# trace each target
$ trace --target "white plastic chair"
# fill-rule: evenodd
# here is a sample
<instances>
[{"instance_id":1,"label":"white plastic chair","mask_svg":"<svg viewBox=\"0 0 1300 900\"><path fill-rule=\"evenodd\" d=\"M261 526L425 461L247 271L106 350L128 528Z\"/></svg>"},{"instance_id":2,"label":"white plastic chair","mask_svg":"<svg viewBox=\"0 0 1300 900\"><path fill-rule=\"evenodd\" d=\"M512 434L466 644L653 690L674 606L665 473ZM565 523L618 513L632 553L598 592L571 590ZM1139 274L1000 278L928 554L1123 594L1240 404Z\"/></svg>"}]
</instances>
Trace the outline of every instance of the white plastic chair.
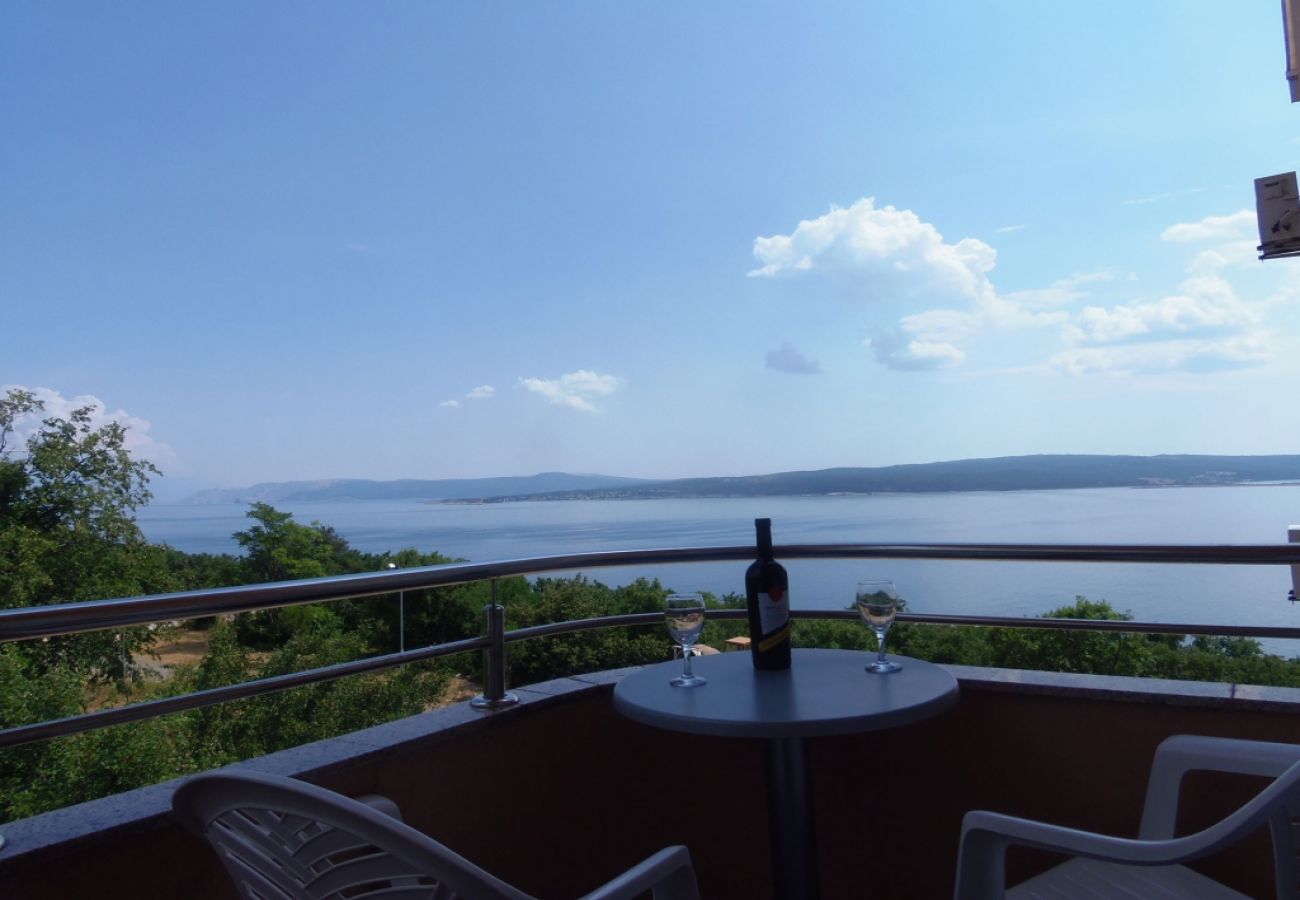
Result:
<instances>
[{"instance_id":1,"label":"white plastic chair","mask_svg":"<svg viewBox=\"0 0 1300 900\"><path fill-rule=\"evenodd\" d=\"M954 900L1021 900L1083 898L1091 900L1185 898L1240 900L1246 896L1179 864L1219 852L1267 823L1271 827L1277 898L1300 897L1296 852L1300 849L1300 828L1292 825L1300 816L1300 745L1181 735L1165 739L1155 753L1138 839L1123 839L982 811L968 812L963 822ZM1180 782L1187 771L1206 770L1275 777L1275 781L1255 798L1222 821L1198 833L1174 838ZM1009 890L1005 889L1005 855L1009 846L1026 846L1067 854L1075 857Z\"/></svg>"},{"instance_id":2,"label":"white plastic chair","mask_svg":"<svg viewBox=\"0 0 1300 900\"><path fill-rule=\"evenodd\" d=\"M304 782L266 774L229 774L217 772L196 776L181 786L173 797L173 812L186 828L209 839L245 900L377 900L382 897L416 900L533 900L526 895L394 817L395 807L383 797L355 800ZM662 850L585 896L591 900L619 900L652 891L655 900L700 900L688 849L677 845Z\"/></svg>"}]
</instances>

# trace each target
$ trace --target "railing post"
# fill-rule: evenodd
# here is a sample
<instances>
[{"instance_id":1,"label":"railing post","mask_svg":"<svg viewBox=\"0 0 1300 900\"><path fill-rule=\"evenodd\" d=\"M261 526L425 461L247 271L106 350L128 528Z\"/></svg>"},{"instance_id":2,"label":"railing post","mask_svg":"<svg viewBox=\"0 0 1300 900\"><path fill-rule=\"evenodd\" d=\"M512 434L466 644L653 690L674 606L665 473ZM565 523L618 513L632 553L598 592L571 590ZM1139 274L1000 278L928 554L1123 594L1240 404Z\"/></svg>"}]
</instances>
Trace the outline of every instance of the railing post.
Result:
<instances>
[{"instance_id":1,"label":"railing post","mask_svg":"<svg viewBox=\"0 0 1300 900\"><path fill-rule=\"evenodd\" d=\"M491 582L492 602L484 608L489 645L484 652L484 693L471 700L472 709L493 710L515 705L519 699L517 695L506 691L505 608L497 600L498 581L494 578Z\"/></svg>"},{"instance_id":2,"label":"railing post","mask_svg":"<svg viewBox=\"0 0 1300 900\"><path fill-rule=\"evenodd\" d=\"M1291 565L1291 571L1292 589L1290 597L1292 601L1300 600L1300 565ZM1288 543L1300 543L1300 526L1293 525L1288 528Z\"/></svg>"}]
</instances>

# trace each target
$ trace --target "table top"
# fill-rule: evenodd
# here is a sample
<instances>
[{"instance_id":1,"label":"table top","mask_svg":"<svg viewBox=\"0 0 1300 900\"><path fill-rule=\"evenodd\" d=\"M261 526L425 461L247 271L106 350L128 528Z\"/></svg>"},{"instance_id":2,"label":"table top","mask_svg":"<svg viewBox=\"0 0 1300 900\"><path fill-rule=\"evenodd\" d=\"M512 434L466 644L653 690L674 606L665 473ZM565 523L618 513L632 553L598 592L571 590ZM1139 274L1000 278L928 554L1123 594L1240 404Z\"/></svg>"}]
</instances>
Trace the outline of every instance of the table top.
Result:
<instances>
[{"instance_id":1,"label":"table top","mask_svg":"<svg viewBox=\"0 0 1300 900\"><path fill-rule=\"evenodd\" d=\"M663 729L707 735L770 738L828 736L886 729L926 719L951 707L959 699L956 679L946 671L928 662L892 655L888 658L902 663L902 671L877 675L864 669L876 654L844 650L796 649L789 670L773 672L753 669L750 653L733 652L693 658L694 673L706 677L708 684L691 688L673 687L669 682L683 668L680 659L654 665L627 676L614 687L614 706L620 713L636 721Z\"/></svg>"}]
</instances>

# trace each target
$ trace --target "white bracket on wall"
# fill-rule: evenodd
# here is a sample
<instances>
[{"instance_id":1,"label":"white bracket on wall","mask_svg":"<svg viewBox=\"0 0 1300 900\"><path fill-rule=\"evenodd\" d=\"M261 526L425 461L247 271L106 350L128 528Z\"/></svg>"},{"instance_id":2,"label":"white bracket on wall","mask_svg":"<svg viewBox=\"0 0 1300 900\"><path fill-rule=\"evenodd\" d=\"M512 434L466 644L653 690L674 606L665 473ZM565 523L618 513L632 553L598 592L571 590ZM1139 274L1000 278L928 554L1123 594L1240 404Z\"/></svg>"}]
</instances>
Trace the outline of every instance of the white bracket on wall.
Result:
<instances>
[{"instance_id":1,"label":"white bracket on wall","mask_svg":"<svg viewBox=\"0 0 1300 900\"><path fill-rule=\"evenodd\" d=\"M1260 260L1300 255L1300 191L1297 187L1297 177L1295 171L1255 179L1256 208L1260 242Z\"/></svg>"}]
</instances>

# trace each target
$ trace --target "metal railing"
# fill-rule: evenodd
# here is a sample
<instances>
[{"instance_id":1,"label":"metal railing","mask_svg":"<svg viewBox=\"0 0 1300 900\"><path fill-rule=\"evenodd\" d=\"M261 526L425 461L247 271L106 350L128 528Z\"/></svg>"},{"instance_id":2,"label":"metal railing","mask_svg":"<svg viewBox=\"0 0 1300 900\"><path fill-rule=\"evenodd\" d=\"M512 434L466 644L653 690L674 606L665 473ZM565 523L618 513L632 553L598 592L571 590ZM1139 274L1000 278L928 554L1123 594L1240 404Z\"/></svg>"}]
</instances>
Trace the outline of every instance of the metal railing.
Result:
<instances>
[{"instance_id":1,"label":"metal railing","mask_svg":"<svg viewBox=\"0 0 1300 900\"><path fill-rule=\"evenodd\" d=\"M484 694L473 702L478 709L497 709L515 701L506 689L506 645L511 642L588 630L662 622L662 613L642 613L546 624L505 632L503 607L496 600L496 584L500 578L589 569L752 560L755 550L749 546L599 552L477 563L459 563L344 576L5 610L0 610L0 642L50 637L163 622L491 581L494 601L487 606L485 636L342 663L0 731L0 748L28 743L389 668L472 650L485 651ZM819 559L894 559L1300 566L1300 544L1272 545L828 544L777 546L775 555L784 560ZM1300 627L1290 627L956 615L902 614L900 620L921 623L1161 634L1181 634L1300 639ZM816 619L857 618L854 611L793 611L794 617ZM745 610L714 610L708 614L715 619L744 619Z\"/></svg>"}]
</instances>

